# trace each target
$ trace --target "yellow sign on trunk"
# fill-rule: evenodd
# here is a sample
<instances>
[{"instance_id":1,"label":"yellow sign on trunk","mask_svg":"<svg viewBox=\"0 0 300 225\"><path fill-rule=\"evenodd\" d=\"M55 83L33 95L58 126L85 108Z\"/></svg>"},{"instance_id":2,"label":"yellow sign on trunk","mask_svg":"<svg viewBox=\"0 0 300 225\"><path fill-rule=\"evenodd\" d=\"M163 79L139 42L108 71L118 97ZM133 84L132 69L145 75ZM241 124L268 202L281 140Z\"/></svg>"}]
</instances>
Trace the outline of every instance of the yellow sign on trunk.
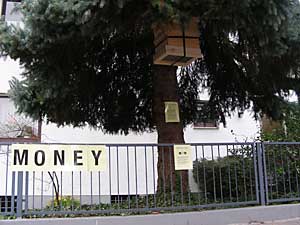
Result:
<instances>
[{"instance_id":1,"label":"yellow sign on trunk","mask_svg":"<svg viewBox=\"0 0 300 225\"><path fill-rule=\"evenodd\" d=\"M168 123L176 122L180 122L179 114L179 110L178 103L176 102L165 102L165 122Z\"/></svg>"}]
</instances>

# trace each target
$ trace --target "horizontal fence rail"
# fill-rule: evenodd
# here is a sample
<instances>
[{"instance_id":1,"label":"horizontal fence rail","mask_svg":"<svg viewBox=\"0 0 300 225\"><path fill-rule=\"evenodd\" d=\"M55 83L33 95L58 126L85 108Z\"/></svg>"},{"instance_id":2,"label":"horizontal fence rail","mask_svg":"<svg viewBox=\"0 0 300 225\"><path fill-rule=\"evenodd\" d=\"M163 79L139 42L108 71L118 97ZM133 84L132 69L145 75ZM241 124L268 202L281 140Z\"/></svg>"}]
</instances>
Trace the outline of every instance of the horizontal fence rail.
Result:
<instances>
[{"instance_id":1,"label":"horizontal fence rail","mask_svg":"<svg viewBox=\"0 0 300 225\"><path fill-rule=\"evenodd\" d=\"M0 215L6 217L20 217L64 215L114 215L138 213L150 213L173 210L177 211L216 207L223 207L264 204L300 200L300 182L299 178L300 164L300 143L251 143L191 143L193 168L189 170L174 170L173 144L106 144L107 156L107 168L103 171L45 171L17 172L11 171L10 165L11 143L0 143Z\"/></svg>"}]
</instances>

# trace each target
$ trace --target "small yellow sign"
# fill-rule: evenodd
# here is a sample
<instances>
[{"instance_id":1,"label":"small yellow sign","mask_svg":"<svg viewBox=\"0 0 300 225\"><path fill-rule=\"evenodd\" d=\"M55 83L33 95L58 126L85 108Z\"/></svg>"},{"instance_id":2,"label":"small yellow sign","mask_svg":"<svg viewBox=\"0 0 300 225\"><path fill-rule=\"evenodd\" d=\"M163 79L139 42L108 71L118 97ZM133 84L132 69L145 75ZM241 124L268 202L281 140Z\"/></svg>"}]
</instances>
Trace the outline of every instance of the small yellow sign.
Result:
<instances>
[{"instance_id":1,"label":"small yellow sign","mask_svg":"<svg viewBox=\"0 0 300 225\"><path fill-rule=\"evenodd\" d=\"M174 145L174 158L175 170L188 170L193 169L192 157L191 156L192 150L190 145Z\"/></svg>"},{"instance_id":2,"label":"small yellow sign","mask_svg":"<svg viewBox=\"0 0 300 225\"><path fill-rule=\"evenodd\" d=\"M173 123L180 122L179 114L179 110L178 103L176 102L165 102L165 122L168 123Z\"/></svg>"},{"instance_id":3,"label":"small yellow sign","mask_svg":"<svg viewBox=\"0 0 300 225\"><path fill-rule=\"evenodd\" d=\"M11 148L11 169L14 171L104 171L107 166L107 158L106 149L104 145L67 145L33 144L13 144Z\"/></svg>"}]
</instances>

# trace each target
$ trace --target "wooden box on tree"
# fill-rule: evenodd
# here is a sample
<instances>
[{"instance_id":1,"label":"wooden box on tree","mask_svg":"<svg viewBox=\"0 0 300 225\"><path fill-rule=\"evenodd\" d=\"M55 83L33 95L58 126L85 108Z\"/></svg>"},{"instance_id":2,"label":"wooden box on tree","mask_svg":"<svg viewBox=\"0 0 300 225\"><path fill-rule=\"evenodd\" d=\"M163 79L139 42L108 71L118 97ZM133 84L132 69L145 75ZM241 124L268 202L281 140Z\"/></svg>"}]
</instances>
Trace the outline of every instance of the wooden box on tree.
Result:
<instances>
[{"instance_id":1,"label":"wooden box on tree","mask_svg":"<svg viewBox=\"0 0 300 225\"><path fill-rule=\"evenodd\" d=\"M192 18L189 22L185 24L181 24L177 22L170 22L166 24L157 24L153 25L154 37L155 52L154 57L154 64L165 65L184 66L188 65L198 58L201 58L202 56L200 48L199 37L200 35L198 27L198 19Z\"/></svg>"}]
</instances>

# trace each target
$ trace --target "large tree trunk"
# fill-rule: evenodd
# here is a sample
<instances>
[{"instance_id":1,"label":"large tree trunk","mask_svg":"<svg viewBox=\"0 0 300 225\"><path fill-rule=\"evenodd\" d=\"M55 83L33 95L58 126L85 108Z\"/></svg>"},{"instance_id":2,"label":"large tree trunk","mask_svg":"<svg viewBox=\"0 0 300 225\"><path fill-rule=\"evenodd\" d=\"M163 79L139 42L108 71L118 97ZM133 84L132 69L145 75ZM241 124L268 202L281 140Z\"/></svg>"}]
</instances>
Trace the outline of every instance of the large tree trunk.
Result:
<instances>
[{"instance_id":1,"label":"large tree trunk","mask_svg":"<svg viewBox=\"0 0 300 225\"><path fill-rule=\"evenodd\" d=\"M153 106L154 120L158 135L158 144L180 144L184 143L183 128L182 122L176 123L165 123L165 106L164 102L169 101L179 102L178 89L178 84L176 75L177 67L171 66L154 65L154 81L153 79L154 90ZM172 192L179 193L186 193L188 190L188 175L187 171L178 171L175 175L174 158L172 146L160 146L158 149L158 176L157 189L158 193L168 193Z\"/></svg>"}]
</instances>

